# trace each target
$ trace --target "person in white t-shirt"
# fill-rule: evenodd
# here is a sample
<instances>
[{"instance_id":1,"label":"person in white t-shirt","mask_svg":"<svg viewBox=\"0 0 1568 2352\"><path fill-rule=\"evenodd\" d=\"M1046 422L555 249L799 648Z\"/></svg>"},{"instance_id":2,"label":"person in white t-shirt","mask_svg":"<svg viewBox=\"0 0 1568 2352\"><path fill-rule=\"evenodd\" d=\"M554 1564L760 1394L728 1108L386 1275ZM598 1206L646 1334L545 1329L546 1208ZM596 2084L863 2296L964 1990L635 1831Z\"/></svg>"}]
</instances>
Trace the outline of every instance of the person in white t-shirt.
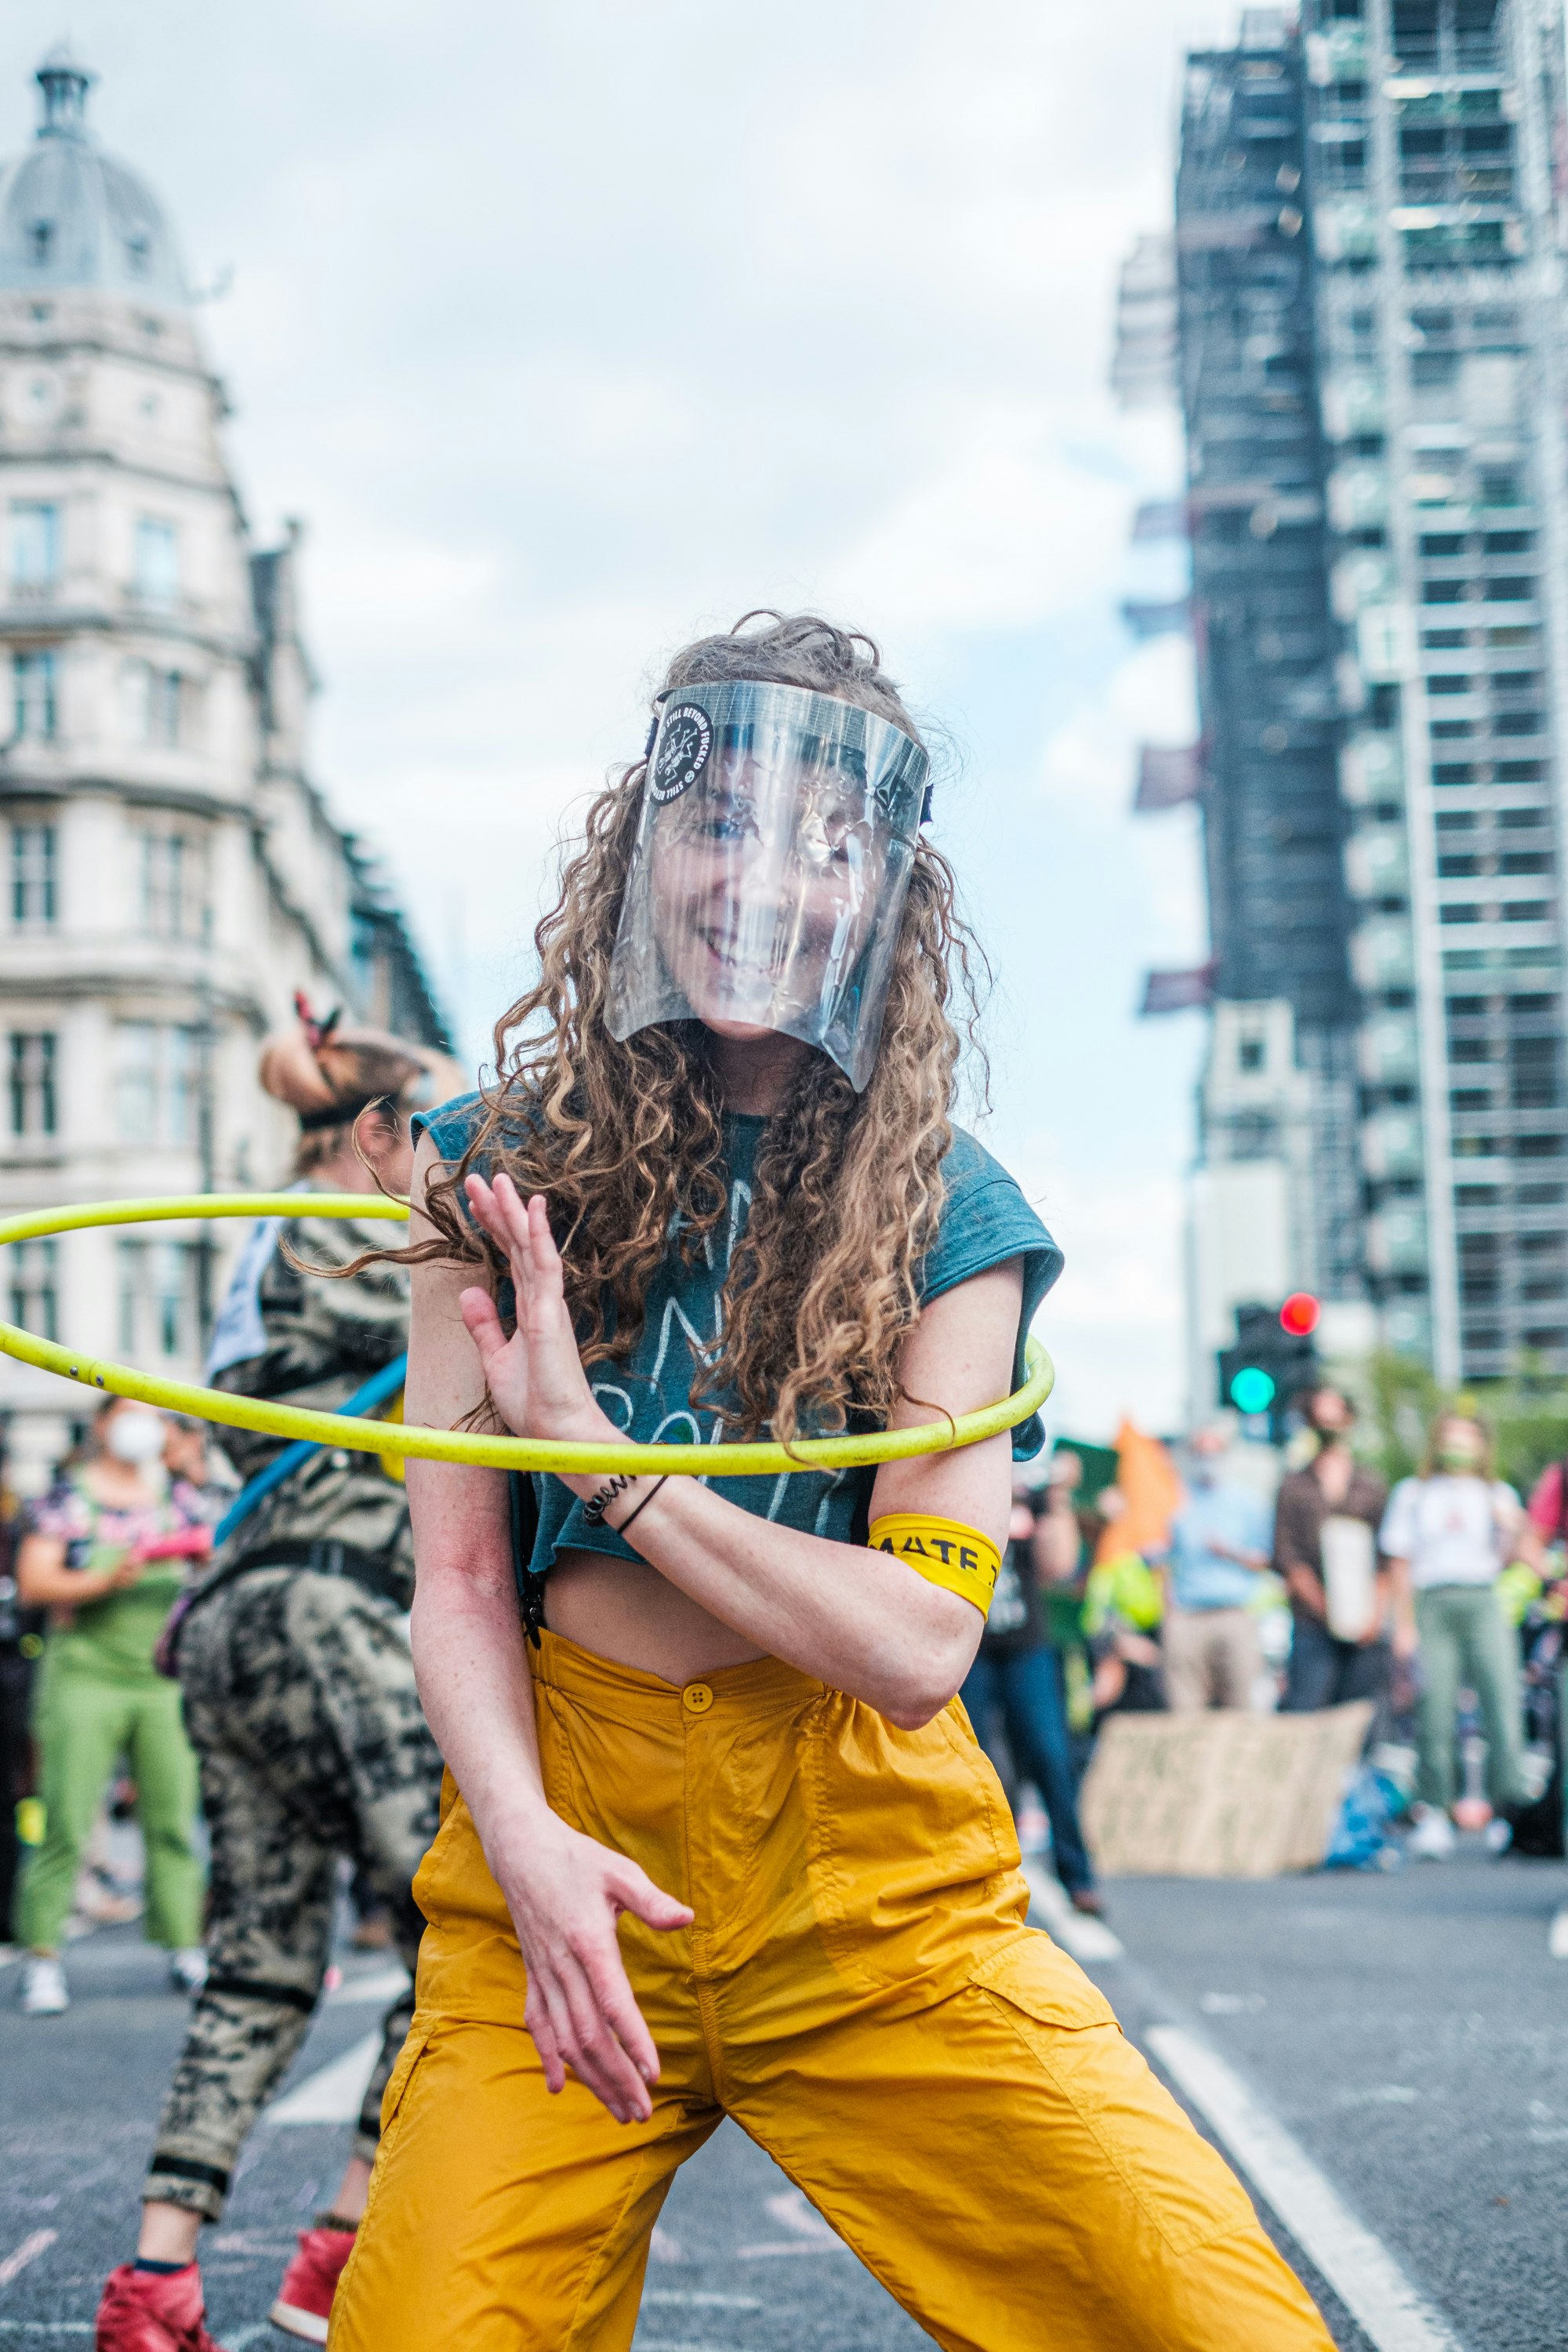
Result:
<instances>
[{"instance_id":1,"label":"person in white t-shirt","mask_svg":"<svg viewBox=\"0 0 1568 2352\"><path fill-rule=\"evenodd\" d=\"M1477 1692L1487 1744L1489 1796L1500 1816L1524 1801L1517 1643L1498 1602L1497 1579L1509 1559L1523 1511L1516 1491L1491 1475L1489 1438L1484 1425L1469 1415L1449 1412L1435 1421L1422 1472L1395 1486L1382 1522L1378 1546L1388 1559L1394 1601L1394 1649L1403 1657L1420 1650L1423 1682L1417 1725L1418 1772L1411 1854L1435 1860L1452 1852L1458 1696L1461 1683Z\"/></svg>"}]
</instances>

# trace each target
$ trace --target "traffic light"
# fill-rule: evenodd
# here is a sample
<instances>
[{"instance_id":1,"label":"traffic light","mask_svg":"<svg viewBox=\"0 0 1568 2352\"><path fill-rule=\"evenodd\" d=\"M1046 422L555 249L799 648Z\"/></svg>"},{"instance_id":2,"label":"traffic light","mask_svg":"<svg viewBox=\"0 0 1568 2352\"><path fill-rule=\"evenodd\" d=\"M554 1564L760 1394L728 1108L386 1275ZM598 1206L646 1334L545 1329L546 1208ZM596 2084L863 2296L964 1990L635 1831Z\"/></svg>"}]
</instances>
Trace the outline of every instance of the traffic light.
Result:
<instances>
[{"instance_id":1,"label":"traffic light","mask_svg":"<svg viewBox=\"0 0 1568 2352\"><path fill-rule=\"evenodd\" d=\"M1285 1410L1295 1394L1312 1385L1319 1374L1312 1336L1320 1317L1319 1301L1309 1293L1293 1293L1279 1309L1252 1302L1236 1307L1237 1342L1218 1353L1219 1401L1250 1419L1268 1416L1270 1442L1281 1442Z\"/></svg>"}]
</instances>

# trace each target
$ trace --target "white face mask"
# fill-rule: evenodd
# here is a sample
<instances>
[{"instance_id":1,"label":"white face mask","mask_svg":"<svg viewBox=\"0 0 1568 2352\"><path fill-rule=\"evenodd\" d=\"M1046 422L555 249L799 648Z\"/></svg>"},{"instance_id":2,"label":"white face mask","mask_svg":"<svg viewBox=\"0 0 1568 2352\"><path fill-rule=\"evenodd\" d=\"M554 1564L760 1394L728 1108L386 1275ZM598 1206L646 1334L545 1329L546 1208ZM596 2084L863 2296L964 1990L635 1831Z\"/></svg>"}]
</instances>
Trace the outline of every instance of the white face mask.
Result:
<instances>
[{"instance_id":1,"label":"white face mask","mask_svg":"<svg viewBox=\"0 0 1568 2352\"><path fill-rule=\"evenodd\" d=\"M148 1408L131 1412L118 1412L110 1422L106 1439L107 1451L117 1460L133 1465L145 1465L162 1455L166 1433L162 1416Z\"/></svg>"}]
</instances>

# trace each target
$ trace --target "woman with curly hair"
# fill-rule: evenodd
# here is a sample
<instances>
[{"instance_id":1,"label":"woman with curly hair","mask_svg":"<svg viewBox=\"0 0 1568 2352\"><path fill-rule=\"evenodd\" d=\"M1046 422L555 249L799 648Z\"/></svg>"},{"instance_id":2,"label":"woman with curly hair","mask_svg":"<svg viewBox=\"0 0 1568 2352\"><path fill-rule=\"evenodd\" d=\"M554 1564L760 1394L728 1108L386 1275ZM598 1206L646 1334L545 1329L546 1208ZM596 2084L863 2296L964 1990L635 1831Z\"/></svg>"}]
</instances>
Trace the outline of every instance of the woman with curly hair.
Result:
<instances>
[{"instance_id":1,"label":"woman with curly hair","mask_svg":"<svg viewBox=\"0 0 1568 2352\"><path fill-rule=\"evenodd\" d=\"M931 2336L952 2347L1249 2347L1323 2352L1330 2339L1233 2179L1126 2044L1101 1994L1026 1916L1028 1899L1006 1804L954 1696L974 1654L1010 1512L1009 1443L1004 1438L858 1472L700 1479L595 1473L510 1487L500 1472L410 1463L418 1581L413 1632L422 1696L448 1768L441 1828L416 1886L425 1918L414 2024L390 2085L367 2211L333 2311L336 2352L613 2352L632 2343L650 2235L674 2171L729 2114L768 2151ZM873 645L812 617L752 616L670 665L646 754L598 798L538 940L539 982L498 1024L495 1085L426 1118L416 1168L410 1417L591 1444L812 1434L959 1416L1007 1391L1059 1254L1008 1174L949 1118L960 1040L949 1007L970 966L949 867L924 836L927 755Z\"/></svg>"}]
</instances>

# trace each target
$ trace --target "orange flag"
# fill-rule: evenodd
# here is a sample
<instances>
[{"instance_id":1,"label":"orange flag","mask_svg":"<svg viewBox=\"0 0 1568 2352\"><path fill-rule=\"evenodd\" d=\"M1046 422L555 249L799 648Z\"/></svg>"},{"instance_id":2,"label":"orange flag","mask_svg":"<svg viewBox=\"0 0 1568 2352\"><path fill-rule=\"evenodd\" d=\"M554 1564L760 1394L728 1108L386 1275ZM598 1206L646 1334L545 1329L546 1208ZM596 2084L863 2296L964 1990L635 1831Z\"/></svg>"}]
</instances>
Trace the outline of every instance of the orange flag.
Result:
<instances>
[{"instance_id":1,"label":"orange flag","mask_svg":"<svg viewBox=\"0 0 1568 2352\"><path fill-rule=\"evenodd\" d=\"M1131 1550L1145 1552L1163 1550L1168 1541L1171 1521L1182 1499L1183 1488L1168 1450L1160 1441L1143 1433L1125 1419L1117 1433L1118 1486L1127 1507L1107 1527L1097 1549L1097 1558L1104 1559Z\"/></svg>"}]
</instances>

